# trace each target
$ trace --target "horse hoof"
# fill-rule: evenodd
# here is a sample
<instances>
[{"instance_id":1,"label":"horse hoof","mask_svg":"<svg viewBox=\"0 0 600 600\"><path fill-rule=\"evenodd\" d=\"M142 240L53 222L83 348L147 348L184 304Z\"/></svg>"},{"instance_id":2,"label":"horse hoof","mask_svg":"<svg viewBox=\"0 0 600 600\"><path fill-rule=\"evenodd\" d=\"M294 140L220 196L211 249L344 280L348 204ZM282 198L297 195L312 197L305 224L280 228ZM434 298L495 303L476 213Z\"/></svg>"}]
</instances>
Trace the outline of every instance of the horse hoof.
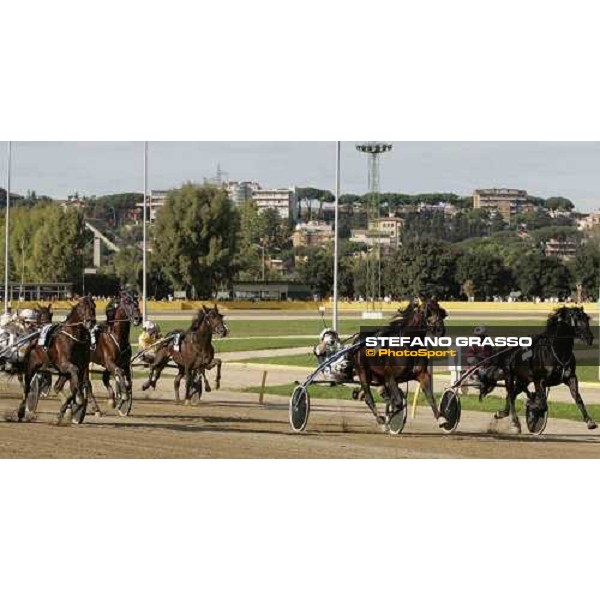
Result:
<instances>
[{"instance_id":1,"label":"horse hoof","mask_svg":"<svg viewBox=\"0 0 600 600\"><path fill-rule=\"evenodd\" d=\"M212 390L210 386L205 386L205 391L208 393L210 393ZM218 387L217 388L218 390Z\"/></svg>"},{"instance_id":2,"label":"horse hoof","mask_svg":"<svg viewBox=\"0 0 600 600\"><path fill-rule=\"evenodd\" d=\"M593 430L597 429L598 425L592 420L591 420L587 422L587 426L588 430Z\"/></svg>"},{"instance_id":3,"label":"horse hoof","mask_svg":"<svg viewBox=\"0 0 600 600\"><path fill-rule=\"evenodd\" d=\"M512 424L510 428L510 433L517 435L520 435L522 432L521 425L519 424Z\"/></svg>"},{"instance_id":4,"label":"horse hoof","mask_svg":"<svg viewBox=\"0 0 600 600\"><path fill-rule=\"evenodd\" d=\"M509 414L505 411L497 411L494 415L494 419L499 420L506 418L508 415Z\"/></svg>"},{"instance_id":5,"label":"horse hoof","mask_svg":"<svg viewBox=\"0 0 600 600\"><path fill-rule=\"evenodd\" d=\"M448 423L447 419L443 416L441 416L437 418L438 427L441 428L448 424Z\"/></svg>"},{"instance_id":6,"label":"horse hoof","mask_svg":"<svg viewBox=\"0 0 600 600\"><path fill-rule=\"evenodd\" d=\"M116 405L115 399L112 399L112 398L108 400L108 404L109 408L114 409Z\"/></svg>"},{"instance_id":7,"label":"horse hoof","mask_svg":"<svg viewBox=\"0 0 600 600\"><path fill-rule=\"evenodd\" d=\"M97 418L102 418L103 415L101 411L100 410L96 410L98 411L95 411L94 416Z\"/></svg>"},{"instance_id":8,"label":"horse hoof","mask_svg":"<svg viewBox=\"0 0 600 600\"><path fill-rule=\"evenodd\" d=\"M27 412L24 417L23 420L23 422L28 423L34 422L37 420L37 416L35 413Z\"/></svg>"},{"instance_id":9,"label":"horse hoof","mask_svg":"<svg viewBox=\"0 0 600 600\"><path fill-rule=\"evenodd\" d=\"M378 425L384 425L386 424L386 420L385 417L381 416L377 416L376 419Z\"/></svg>"}]
</instances>

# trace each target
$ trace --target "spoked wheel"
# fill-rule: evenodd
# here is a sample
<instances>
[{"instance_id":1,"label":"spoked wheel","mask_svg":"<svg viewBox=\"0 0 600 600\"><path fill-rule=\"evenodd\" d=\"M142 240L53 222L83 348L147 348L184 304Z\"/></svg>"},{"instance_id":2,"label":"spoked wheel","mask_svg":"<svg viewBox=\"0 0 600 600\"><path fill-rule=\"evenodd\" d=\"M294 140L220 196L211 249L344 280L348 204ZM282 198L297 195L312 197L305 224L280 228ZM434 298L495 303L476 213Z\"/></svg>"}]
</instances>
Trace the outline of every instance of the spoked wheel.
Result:
<instances>
[{"instance_id":1,"label":"spoked wheel","mask_svg":"<svg viewBox=\"0 0 600 600\"><path fill-rule=\"evenodd\" d=\"M310 412L310 397L307 389L302 386L297 386L294 390L290 398L289 407L289 419L291 427L294 432L302 432L306 428Z\"/></svg>"},{"instance_id":2,"label":"spoked wheel","mask_svg":"<svg viewBox=\"0 0 600 600\"><path fill-rule=\"evenodd\" d=\"M461 404L459 396L454 389L447 389L442 396L440 404L440 412L447 422L441 428L444 433L450 434L455 432L460 422L461 414Z\"/></svg>"},{"instance_id":3,"label":"spoked wheel","mask_svg":"<svg viewBox=\"0 0 600 600\"><path fill-rule=\"evenodd\" d=\"M402 391L398 389L401 398L401 402L400 406L393 406L391 402L386 404L386 420L389 434L394 435L401 435L407 421L408 409L406 399Z\"/></svg>"},{"instance_id":4,"label":"spoked wheel","mask_svg":"<svg viewBox=\"0 0 600 600\"><path fill-rule=\"evenodd\" d=\"M547 406L542 409L527 405L526 410L526 421L529 432L535 435L541 435L546 428L548 420L548 410Z\"/></svg>"},{"instance_id":5,"label":"spoked wheel","mask_svg":"<svg viewBox=\"0 0 600 600\"><path fill-rule=\"evenodd\" d=\"M42 391L43 383L42 376L40 373L36 373L31 382L30 391L27 397L26 402L26 407L27 413L32 414L32 415L36 413L38 404Z\"/></svg>"}]
</instances>

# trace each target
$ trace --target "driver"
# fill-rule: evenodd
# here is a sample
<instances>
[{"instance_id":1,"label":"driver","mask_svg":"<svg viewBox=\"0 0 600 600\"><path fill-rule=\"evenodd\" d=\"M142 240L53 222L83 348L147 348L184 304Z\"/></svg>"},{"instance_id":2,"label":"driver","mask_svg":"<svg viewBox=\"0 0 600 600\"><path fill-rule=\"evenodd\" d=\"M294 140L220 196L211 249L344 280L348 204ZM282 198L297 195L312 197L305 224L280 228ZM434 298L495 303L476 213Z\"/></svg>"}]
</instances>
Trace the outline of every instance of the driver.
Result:
<instances>
[{"instance_id":1,"label":"driver","mask_svg":"<svg viewBox=\"0 0 600 600\"><path fill-rule=\"evenodd\" d=\"M23 329L25 333L30 333L34 329L35 329L38 323L38 315L36 311L32 309L25 309L19 314L19 319L22 325Z\"/></svg>"},{"instance_id":2,"label":"driver","mask_svg":"<svg viewBox=\"0 0 600 600\"><path fill-rule=\"evenodd\" d=\"M142 332L138 338L139 349L144 351L143 355L143 360L150 362L154 360L156 347L151 347L155 344L162 338L159 325L152 321L147 320L143 322Z\"/></svg>"},{"instance_id":3,"label":"driver","mask_svg":"<svg viewBox=\"0 0 600 600\"><path fill-rule=\"evenodd\" d=\"M323 364L326 360L336 352L340 339L338 333L334 330L330 328L326 328L321 333L319 337L319 343L313 348L313 352L317 359L319 365Z\"/></svg>"},{"instance_id":4,"label":"driver","mask_svg":"<svg viewBox=\"0 0 600 600\"><path fill-rule=\"evenodd\" d=\"M469 369L481 363L493 355L493 351L491 346L474 345L467 348L466 355L466 362ZM496 368L488 362L482 365L476 375L483 387L488 387L491 383L489 377ZM474 328L473 335L478 338L483 342L488 336L488 329L483 325L479 325Z\"/></svg>"}]
</instances>

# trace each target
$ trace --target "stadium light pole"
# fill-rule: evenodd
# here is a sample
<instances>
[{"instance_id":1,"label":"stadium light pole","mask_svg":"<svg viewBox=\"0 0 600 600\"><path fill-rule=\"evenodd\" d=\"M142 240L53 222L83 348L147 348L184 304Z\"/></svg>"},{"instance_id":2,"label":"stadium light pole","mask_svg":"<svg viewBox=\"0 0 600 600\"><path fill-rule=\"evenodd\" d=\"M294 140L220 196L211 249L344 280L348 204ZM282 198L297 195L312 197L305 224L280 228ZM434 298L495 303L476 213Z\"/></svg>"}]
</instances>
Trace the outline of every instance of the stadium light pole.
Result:
<instances>
[{"instance_id":1,"label":"stadium light pole","mask_svg":"<svg viewBox=\"0 0 600 600\"><path fill-rule=\"evenodd\" d=\"M148 142L144 141L144 148L143 175L144 183L143 214L143 280L142 284L143 288L142 293L142 311L144 320L147 320L147 208L148 186Z\"/></svg>"},{"instance_id":2,"label":"stadium light pole","mask_svg":"<svg viewBox=\"0 0 600 600\"><path fill-rule=\"evenodd\" d=\"M11 178L11 162L12 142L8 140L7 153L7 175L6 198L5 221L5 274L4 297L4 313L8 313L8 307L9 301L8 297L9 293L9 220L10 200Z\"/></svg>"},{"instance_id":3,"label":"stadium light pole","mask_svg":"<svg viewBox=\"0 0 600 600\"><path fill-rule=\"evenodd\" d=\"M338 245L339 241L338 231L339 219L340 176L340 165L341 141L336 141L336 170L335 193L334 220L334 262L333 285L333 327L334 331L338 332L338 323L339 319L338 310L338 273L339 249Z\"/></svg>"}]
</instances>

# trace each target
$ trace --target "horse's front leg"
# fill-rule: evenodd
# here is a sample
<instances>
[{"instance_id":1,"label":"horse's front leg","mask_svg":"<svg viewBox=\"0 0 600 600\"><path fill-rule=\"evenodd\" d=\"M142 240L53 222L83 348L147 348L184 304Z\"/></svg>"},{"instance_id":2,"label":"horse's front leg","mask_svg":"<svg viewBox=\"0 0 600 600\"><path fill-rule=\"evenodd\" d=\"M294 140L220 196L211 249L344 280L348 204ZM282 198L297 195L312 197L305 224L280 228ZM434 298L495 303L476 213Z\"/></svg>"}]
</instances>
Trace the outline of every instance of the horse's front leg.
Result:
<instances>
[{"instance_id":1,"label":"horse's front leg","mask_svg":"<svg viewBox=\"0 0 600 600\"><path fill-rule=\"evenodd\" d=\"M433 391L433 384L432 377L427 366L425 366L417 373L417 380L421 389L424 394L433 413L434 418L437 422L440 428L447 424L446 418L440 413L436 403Z\"/></svg>"},{"instance_id":2,"label":"horse's front leg","mask_svg":"<svg viewBox=\"0 0 600 600\"><path fill-rule=\"evenodd\" d=\"M193 384L194 372L192 369L186 368L185 373L185 405L191 404L193 406L192 397L194 393Z\"/></svg>"},{"instance_id":3,"label":"horse's front leg","mask_svg":"<svg viewBox=\"0 0 600 600\"><path fill-rule=\"evenodd\" d=\"M520 421L516 409L516 399L523 386L519 386L515 383L509 383L507 379L506 387L507 391L506 400L509 414L511 418L513 433L520 434L522 430Z\"/></svg>"},{"instance_id":4,"label":"horse's front leg","mask_svg":"<svg viewBox=\"0 0 600 600\"><path fill-rule=\"evenodd\" d=\"M83 385L87 387L87 393L88 399L92 404L95 416L99 418L103 416L100 408L93 392L93 389L89 373L89 367ZM104 374L103 372L102 377L104 383Z\"/></svg>"},{"instance_id":5,"label":"horse's front leg","mask_svg":"<svg viewBox=\"0 0 600 600\"><path fill-rule=\"evenodd\" d=\"M213 360L213 363L216 364L217 371L216 374L216 389L219 390L220 388L221 376L222 360L217 358Z\"/></svg>"},{"instance_id":6,"label":"horse's front leg","mask_svg":"<svg viewBox=\"0 0 600 600\"><path fill-rule=\"evenodd\" d=\"M18 422L26 420L27 406L27 399L31 391L31 383L38 371L41 365L36 365L30 368L28 364L24 373L23 389L23 398L16 412L15 417Z\"/></svg>"},{"instance_id":7,"label":"horse's front leg","mask_svg":"<svg viewBox=\"0 0 600 600\"><path fill-rule=\"evenodd\" d=\"M71 406L76 397L76 396L79 391L80 381L78 367L72 363L67 362L57 366L62 376L63 375L67 375L69 379L70 389L70 394L61 406L58 414L55 420L55 425L60 425L66 412Z\"/></svg>"},{"instance_id":8,"label":"horse's front leg","mask_svg":"<svg viewBox=\"0 0 600 600\"><path fill-rule=\"evenodd\" d=\"M578 379L576 375L572 375L566 382L569 388L571 395L580 411L583 419L589 430L593 430L597 428L597 424L590 416L583 401L582 397L579 391L578 383Z\"/></svg>"},{"instance_id":9,"label":"horse's front leg","mask_svg":"<svg viewBox=\"0 0 600 600\"><path fill-rule=\"evenodd\" d=\"M115 391L111 383L111 372L107 369L105 369L102 374L102 382L108 395L108 404L110 408L115 408Z\"/></svg>"},{"instance_id":10,"label":"horse's front leg","mask_svg":"<svg viewBox=\"0 0 600 600\"><path fill-rule=\"evenodd\" d=\"M175 400L176 404L180 404L180 385L181 381L184 376L185 372L185 368L181 366L178 366L178 373L174 379L174 384Z\"/></svg>"},{"instance_id":11,"label":"horse's front leg","mask_svg":"<svg viewBox=\"0 0 600 600\"><path fill-rule=\"evenodd\" d=\"M150 370L149 379L143 384L142 389L144 391L148 390L151 387L156 390L156 384L160 378L162 372L168 363L170 359L169 353L160 354L162 353L157 353L156 357L150 366Z\"/></svg>"},{"instance_id":12,"label":"horse's front leg","mask_svg":"<svg viewBox=\"0 0 600 600\"><path fill-rule=\"evenodd\" d=\"M383 426L386 422L384 417L379 415L378 414L374 399L372 395L368 379L364 369L360 369L359 378L364 396L365 402L372 413L375 417L378 424Z\"/></svg>"}]
</instances>

